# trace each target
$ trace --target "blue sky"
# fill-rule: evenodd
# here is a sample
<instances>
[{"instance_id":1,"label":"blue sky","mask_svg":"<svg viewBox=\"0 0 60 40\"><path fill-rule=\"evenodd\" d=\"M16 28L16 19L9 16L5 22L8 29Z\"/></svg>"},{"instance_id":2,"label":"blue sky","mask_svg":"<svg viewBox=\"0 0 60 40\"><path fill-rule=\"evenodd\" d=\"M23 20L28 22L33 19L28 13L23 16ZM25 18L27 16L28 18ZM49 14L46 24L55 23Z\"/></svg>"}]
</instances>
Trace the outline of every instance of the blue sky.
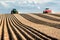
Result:
<instances>
[{"instance_id":1,"label":"blue sky","mask_svg":"<svg viewBox=\"0 0 60 40\"><path fill-rule=\"evenodd\" d=\"M60 12L60 0L0 0L0 13L10 13L10 11L14 8L16 8L19 12L24 13L36 13L34 12L38 13L42 13L42 12L45 8L49 8L54 12Z\"/></svg>"}]
</instances>

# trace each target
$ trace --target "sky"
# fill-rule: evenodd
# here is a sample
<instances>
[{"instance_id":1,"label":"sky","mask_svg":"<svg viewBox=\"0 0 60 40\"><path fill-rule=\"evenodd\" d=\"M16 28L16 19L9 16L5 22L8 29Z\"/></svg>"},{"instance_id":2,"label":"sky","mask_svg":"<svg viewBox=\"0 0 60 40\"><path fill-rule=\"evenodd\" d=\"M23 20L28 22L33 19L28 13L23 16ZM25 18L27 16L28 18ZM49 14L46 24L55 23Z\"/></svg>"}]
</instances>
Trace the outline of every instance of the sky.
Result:
<instances>
[{"instance_id":1,"label":"sky","mask_svg":"<svg viewBox=\"0 0 60 40\"><path fill-rule=\"evenodd\" d=\"M18 12L23 13L42 13L45 8L49 8L54 12L52 13L59 12L60 12L60 0L0 0L0 14L3 13L3 14L6 13L10 13L13 8L14 10L14 8L18 10Z\"/></svg>"}]
</instances>

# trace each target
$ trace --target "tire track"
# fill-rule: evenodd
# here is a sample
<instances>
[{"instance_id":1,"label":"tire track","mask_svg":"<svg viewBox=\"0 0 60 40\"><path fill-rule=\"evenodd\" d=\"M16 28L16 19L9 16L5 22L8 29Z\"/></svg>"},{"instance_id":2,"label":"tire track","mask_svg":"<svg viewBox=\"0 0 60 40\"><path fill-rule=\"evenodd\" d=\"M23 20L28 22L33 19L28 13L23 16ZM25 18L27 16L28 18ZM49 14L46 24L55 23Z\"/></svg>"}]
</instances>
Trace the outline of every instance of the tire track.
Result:
<instances>
[{"instance_id":1,"label":"tire track","mask_svg":"<svg viewBox=\"0 0 60 40\"><path fill-rule=\"evenodd\" d=\"M3 19L1 15L0 16L1 16L1 20L0 29L0 40L1 40L2 35L3 25Z\"/></svg>"},{"instance_id":2,"label":"tire track","mask_svg":"<svg viewBox=\"0 0 60 40\"><path fill-rule=\"evenodd\" d=\"M44 21L50 23L60 24L60 22L58 22L51 20L40 17L36 15L30 14L26 14L29 15L36 19ZM51 16L50 14L49 16ZM55 16L54 15L54 17L55 17Z\"/></svg>"},{"instance_id":3,"label":"tire track","mask_svg":"<svg viewBox=\"0 0 60 40\"><path fill-rule=\"evenodd\" d=\"M4 40L9 40L9 36L8 32L7 27L6 15L4 15L4 19L5 17L4 22Z\"/></svg>"},{"instance_id":4,"label":"tire track","mask_svg":"<svg viewBox=\"0 0 60 40\"><path fill-rule=\"evenodd\" d=\"M11 24L12 23L8 20L12 30L15 34L17 38L17 40L22 40L22 39L14 28Z\"/></svg>"},{"instance_id":5,"label":"tire track","mask_svg":"<svg viewBox=\"0 0 60 40\"><path fill-rule=\"evenodd\" d=\"M21 24L21 26L23 26L25 28L31 31L34 32L31 30L30 29L32 29L38 32L38 31L30 27L30 29L26 27L29 27L29 26L27 26L21 23L19 24L16 19L17 24L18 23L17 25L19 24L20 25ZM55 38L50 37L44 34L44 36L50 38L50 39L55 39ZM38 35L35 33L36 35ZM43 35L43 33L41 33ZM24 26L23 25L24 25ZM41 36L40 36L41 37Z\"/></svg>"},{"instance_id":6,"label":"tire track","mask_svg":"<svg viewBox=\"0 0 60 40\"><path fill-rule=\"evenodd\" d=\"M40 40L40 38L38 38L34 35L26 30L27 29L21 28L24 26L19 26L20 28L24 30L30 35L34 37L35 39ZM25 38L28 40L28 38L26 37ZM28 35L24 35L26 36ZM12 21L11 20L11 22L12 22ZM20 25L21 25L21 24L20 23ZM24 33L24 32L23 31L23 33ZM30 40L31 40L31 39L30 38Z\"/></svg>"},{"instance_id":7,"label":"tire track","mask_svg":"<svg viewBox=\"0 0 60 40\"><path fill-rule=\"evenodd\" d=\"M36 19L29 15L25 14L20 14L21 16L30 21L38 24L46 25L52 27L54 27L60 29L60 24L51 23L40 20ZM33 19L33 20L32 21L32 19Z\"/></svg>"},{"instance_id":8,"label":"tire track","mask_svg":"<svg viewBox=\"0 0 60 40\"><path fill-rule=\"evenodd\" d=\"M10 26L8 28L8 26L6 27L10 30L9 34L11 32L10 36L12 35L12 39L11 36L10 39L11 40L17 40L17 38L12 28L11 27L10 23L9 25L8 17L7 19L8 23L6 24Z\"/></svg>"},{"instance_id":9,"label":"tire track","mask_svg":"<svg viewBox=\"0 0 60 40\"><path fill-rule=\"evenodd\" d=\"M60 14L49 14L55 16L60 17Z\"/></svg>"},{"instance_id":10,"label":"tire track","mask_svg":"<svg viewBox=\"0 0 60 40\"><path fill-rule=\"evenodd\" d=\"M1 36L3 27L2 28L3 21L0 26L0 40L1 40Z\"/></svg>"},{"instance_id":11,"label":"tire track","mask_svg":"<svg viewBox=\"0 0 60 40\"><path fill-rule=\"evenodd\" d=\"M48 39L41 36L41 35L36 33L33 31L27 28L26 29L24 25L23 28L25 30L27 30L27 29L35 34L41 38L46 40ZM18 24L20 23L16 24L16 25L20 26ZM26 32L27 32L28 31L26 31Z\"/></svg>"},{"instance_id":12,"label":"tire track","mask_svg":"<svg viewBox=\"0 0 60 40\"><path fill-rule=\"evenodd\" d=\"M0 26L1 26L3 18L0 14Z\"/></svg>"},{"instance_id":13,"label":"tire track","mask_svg":"<svg viewBox=\"0 0 60 40\"><path fill-rule=\"evenodd\" d=\"M3 19L2 31L1 36L1 40L4 40L4 21Z\"/></svg>"},{"instance_id":14,"label":"tire track","mask_svg":"<svg viewBox=\"0 0 60 40\"><path fill-rule=\"evenodd\" d=\"M2 16L0 16L0 27L2 23Z\"/></svg>"},{"instance_id":15,"label":"tire track","mask_svg":"<svg viewBox=\"0 0 60 40\"><path fill-rule=\"evenodd\" d=\"M23 39L22 39L21 32L18 32L21 30L18 30L16 26L10 21L12 19L9 19L10 22L13 27L19 35L21 39L22 40L25 40L24 36Z\"/></svg>"},{"instance_id":16,"label":"tire track","mask_svg":"<svg viewBox=\"0 0 60 40\"><path fill-rule=\"evenodd\" d=\"M45 15L56 19L60 19L60 17L55 16L47 14L43 14Z\"/></svg>"},{"instance_id":17,"label":"tire track","mask_svg":"<svg viewBox=\"0 0 60 40\"><path fill-rule=\"evenodd\" d=\"M0 25L1 27L2 21L1 19Z\"/></svg>"},{"instance_id":18,"label":"tire track","mask_svg":"<svg viewBox=\"0 0 60 40\"><path fill-rule=\"evenodd\" d=\"M46 15L40 14L33 14L38 16L44 18L51 20L60 22L60 19L57 19Z\"/></svg>"},{"instance_id":19,"label":"tire track","mask_svg":"<svg viewBox=\"0 0 60 40\"><path fill-rule=\"evenodd\" d=\"M27 28L24 27L23 25L22 27L19 28L21 28L27 32L28 32L29 35L31 35L33 38L35 38L35 40L37 40L37 39L40 40L41 39L34 36L33 34L37 35L35 33L31 31L31 33L29 33L30 32L30 29L29 32L27 31ZM17 23L18 26L19 26ZM21 25L21 24L20 24ZM22 27L23 27L23 28ZM33 35L33 36L32 35ZM41 37L41 36L40 37ZM46 38L45 39L46 39Z\"/></svg>"},{"instance_id":20,"label":"tire track","mask_svg":"<svg viewBox=\"0 0 60 40\"><path fill-rule=\"evenodd\" d=\"M9 36L9 40L14 40L11 32L9 28L8 22L6 17L6 20L7 24L6 22L8 32Z\"/></svg>"},{"instance_id":21,"label":"tire track","mask_svg":"<svg viewBox=\"0 0 60 40\"><path fill-rule=\"evenodd\" d=\"M36 33L36 32L30 29L29 29L29 26L26 26L26 25L22 25L23 24L17 21L15 21L16 25L20 25L21 24L21 26L23 26L23 28L24 30L27 30L27 29L41 38L47 40L48 38L45 38L41 34ZM17 23L16 23L17 22ZM28 27L28 28L27 28Z\"/></svg>"},{"instance_id":22,"label":"tire track","mask_svg":"<svg viewBox=\"0 0 60 40\"><path fill-rule=\"evenodd\" d=\"M51 37L31 27L20 22L14 15L3 15L1 19L1 28L0 29L1 29L1 33L0 34L1 34L1 37L0 37L1 39L0 40L7 40L8 39L8 40L42 40L43 39L43 40L58 40L57 38ZM30 22L32 19L35 20L36 22L38 21L37 19L33 19L33 17L32 16ZM29 18L30 16L27 16ZM2 18L4 18L3 20ZM25 14L24 15L25 16ZM7 39L6 38L7 37ZM36 20L37 20L37 21ZM39 21L40 21L40 20ZM6 29L6 30L5 30ZM6 36L7 35L7 36Z\"/></svg>"}]
</instances>

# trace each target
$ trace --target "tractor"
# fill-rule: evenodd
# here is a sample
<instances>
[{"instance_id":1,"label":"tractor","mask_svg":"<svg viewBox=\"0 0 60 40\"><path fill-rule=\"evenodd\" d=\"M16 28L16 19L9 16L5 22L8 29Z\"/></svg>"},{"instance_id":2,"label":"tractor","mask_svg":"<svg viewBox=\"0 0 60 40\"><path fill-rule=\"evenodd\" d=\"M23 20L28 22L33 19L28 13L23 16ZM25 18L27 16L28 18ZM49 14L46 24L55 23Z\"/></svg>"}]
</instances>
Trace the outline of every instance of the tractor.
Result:
<instances>
[{"instance_id":1,"label":"tractor","mask_svg":"<svg viewBox=\"0 0 60 40\"><path fill-rule=\"evenodd\" d=\"M14 8L11 12L11 14L18 14L18 11L15 9Z\"/></svg>"},{"instance_id":2,"label":"tractor","mask_svg":"<svg viewBox=\"0 0 60 40\"><path fill-rule=\"evenodd\" d=\"M47 8L42 12L45 14L49 14L53 12L48 8Z\"/></svg>"}]
</instances>

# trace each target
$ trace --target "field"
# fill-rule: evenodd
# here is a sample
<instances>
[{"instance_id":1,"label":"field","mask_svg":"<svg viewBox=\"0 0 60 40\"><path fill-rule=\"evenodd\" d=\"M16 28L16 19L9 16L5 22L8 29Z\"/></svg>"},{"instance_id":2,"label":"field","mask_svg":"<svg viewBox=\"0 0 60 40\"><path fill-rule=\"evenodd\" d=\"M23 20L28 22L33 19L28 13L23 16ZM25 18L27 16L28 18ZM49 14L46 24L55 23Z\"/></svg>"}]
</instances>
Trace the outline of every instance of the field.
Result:
<instances>
[{"instance_id":1,"label":"field","mask_svg":"<svg viewBox=\"0 0 60 40\"><path fill-rule=\"evenodd\" d=\"M60 14L0 14L0 40L60 40Z\"/></svg>"}]
</instances>

